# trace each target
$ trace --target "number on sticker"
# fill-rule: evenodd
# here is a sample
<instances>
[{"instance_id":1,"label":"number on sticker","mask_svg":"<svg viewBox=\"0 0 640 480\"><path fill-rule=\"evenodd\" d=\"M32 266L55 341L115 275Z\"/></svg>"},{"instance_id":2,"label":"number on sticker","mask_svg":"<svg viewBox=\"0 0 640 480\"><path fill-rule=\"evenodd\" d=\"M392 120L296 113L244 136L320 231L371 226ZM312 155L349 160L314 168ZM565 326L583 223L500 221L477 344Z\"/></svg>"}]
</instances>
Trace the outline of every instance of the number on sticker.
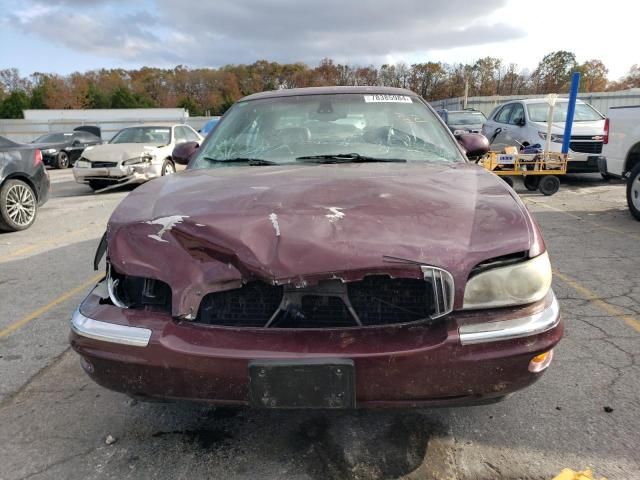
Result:
<instances>
[{"instance_id":1,"label":"number on sticker","mask_svg":"<svg viewBox=\"0 0 640 480\"><path fill-rule=\"evenodd\" d=\"M381 103L385 102L396 103L412 103L411 97L403 95L383 94L373 94L371 95L364 95L364 99L366 103Z\"/></svg>"}]
</instances>

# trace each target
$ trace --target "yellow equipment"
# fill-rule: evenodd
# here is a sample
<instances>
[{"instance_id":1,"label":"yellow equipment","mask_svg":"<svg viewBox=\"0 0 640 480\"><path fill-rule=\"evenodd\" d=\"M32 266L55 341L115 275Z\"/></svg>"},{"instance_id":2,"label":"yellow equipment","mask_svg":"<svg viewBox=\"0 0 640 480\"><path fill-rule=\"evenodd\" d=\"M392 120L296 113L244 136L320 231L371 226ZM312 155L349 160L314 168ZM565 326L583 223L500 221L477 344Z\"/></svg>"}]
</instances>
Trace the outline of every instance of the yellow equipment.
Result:
<instances>
[{"instance_id":1,"label":"yellow equipment","mask_svg":"<svg viewBox=\"0 0 640 480\"><path fill-rule=\"evenodd\" d=\"M588 469L582 472L577 472L570 469L563 469L558 476L554 477L554 480L594 480L594 478L591 470Z\"/></svg>"},{"instance_id":2,"label":"yellow equipment","mask_svg":"<svg viewBox=\"0 0 640 480\"><path fill-rule=\"evenodd\" d=\"M525 187L531 191L538 190L545 195L552 195L557 192L560 186L558 175L566 175L568 155L553 152L526 154L520 153L515 149L504 149L510 153L489 152L479 160L483 167L501 177L511 186L513 186L513 176L523 176Z\"/></svg>"}]
</instances>

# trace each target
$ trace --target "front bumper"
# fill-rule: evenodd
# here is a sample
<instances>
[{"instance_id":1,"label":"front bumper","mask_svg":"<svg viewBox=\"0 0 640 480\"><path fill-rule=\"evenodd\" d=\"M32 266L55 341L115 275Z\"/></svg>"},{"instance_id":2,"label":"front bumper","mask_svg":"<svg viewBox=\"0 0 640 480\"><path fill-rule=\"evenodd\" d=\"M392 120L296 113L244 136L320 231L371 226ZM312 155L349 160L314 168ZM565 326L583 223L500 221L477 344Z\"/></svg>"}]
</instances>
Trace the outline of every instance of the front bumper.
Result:
<instances>
[{"instance_id":1,"label":"front bumper","mask_svg":"<svg viewBox=\"0 0 640 480\"><path fill-rule=\"evenodd\" d=\"M90 167L74 167L73 172L76 182L81 183L87 183L91 180L109 181L117 184L142 183L154 178L161 176L162 169L162 165L151 163L144 163L125 166L120 164L113 167L102 167L98 168Z\"/></svg>"},{"instance_id":2,"label":"front bumper","mask_svg":"<svg viewBox=\"0 0 640 480\"><path fill-rule=\"evenodd\" d=\"M70 343L82 357L83 368L98 383L107 388L140 397L186 399L225 404L249 405L248 367L251 361L342 359L353 361L355 368L355 398L358 407L440 405L477 403L506 395L530 385L542 375L528 371L533 356L552 350L563 334L557 301L552 293L537 306L488 312L453 313L439 324L328 330L290 330L216 327L176 321L165 314L145 311L123 310L110 305L100 304L98 296L92 292L72 317Z\"/></svg>"},{"instance_id":3,"label":"front bumper","mask_svg":"<svg viewBox=\"0 0 640 480\"><path fill-rule=\"evenodd\" d=\"M600 173L599 165L604 157L597 155L586 156L584 159L579 160L575 160L572 154L570 154L569 159L567 163L567 173Z\"/></svg>"}]
</instances>

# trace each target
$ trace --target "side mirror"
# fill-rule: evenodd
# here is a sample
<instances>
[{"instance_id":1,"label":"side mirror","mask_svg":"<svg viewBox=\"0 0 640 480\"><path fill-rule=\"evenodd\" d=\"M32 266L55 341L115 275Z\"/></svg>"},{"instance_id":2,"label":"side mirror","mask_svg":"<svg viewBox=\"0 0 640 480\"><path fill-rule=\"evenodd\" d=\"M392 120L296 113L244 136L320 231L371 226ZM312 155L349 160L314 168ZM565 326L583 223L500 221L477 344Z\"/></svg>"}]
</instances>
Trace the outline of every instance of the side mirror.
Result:
<instances>
[{"instance_id":1,"label":"side mirror","mask_svg":"<svg viewBox=\"0 0 640 480\"><path fill-rule=\"evenodd\" d=\"M524 118L523 118L519 120L516 124L521 127L526 125L526 122Z\"/></svg>"},{"instance_id":2,"label":"side mirror","mask_svg":"<svg viewBox=\"0 0 640 480\"><path fill-rule=\"evenodd\" d=\"M72 146L80 146L81 144L82 143L78 140L76 139L72 142Z\"/></svg>"},{"instance_id":3,"label":"side mirror","mask_svg":"<svg viewBox=\"0 0 640 480\"><path fill-rule=\"evenodd\" d=\"M187 165L193 155L199 147L199 143L194 141L177 144L172 153L172 159L177 163L183 165Z\"/></svg>"},{"instance_id":4,"label":"side mirror","mask_svg":"<svg viewBox=\"0 0 640 480\"><path fill-rule=\"evenodd\" d=\"M463 133L455 136L458 142L464 149L468 158L477 158L482 156L489 152L490 148L489 140L484 135L477 133Z\"/></svg>"}]
</instances>

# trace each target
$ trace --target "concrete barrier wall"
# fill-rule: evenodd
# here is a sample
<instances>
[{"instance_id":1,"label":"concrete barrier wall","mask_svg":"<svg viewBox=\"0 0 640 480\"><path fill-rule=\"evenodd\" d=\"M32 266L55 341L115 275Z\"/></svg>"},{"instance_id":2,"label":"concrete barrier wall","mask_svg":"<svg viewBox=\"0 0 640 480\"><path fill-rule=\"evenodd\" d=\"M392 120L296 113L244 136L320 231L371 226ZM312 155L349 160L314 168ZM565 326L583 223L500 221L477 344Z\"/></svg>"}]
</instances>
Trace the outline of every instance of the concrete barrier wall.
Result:
<instances>
[{"instance_id":1,"label":"concrete barrier wall","mask_svg":"<svg viewBox=\"0 0 640 480\"><path fill-rule=\"evenodd\" d=\"M198 130L210 119L220 117L192 117L171 119L163 118L135 118L119 119L115 118L107 119L103 118L85 119L26 120L0 119L0 135L16 142L27 143L44 134L54 132L68 132L81 125L96 125L102 129L102 138L107 141L122 128L129 126L146 123L185 123Z\"/></svg>"}]
</instances>

